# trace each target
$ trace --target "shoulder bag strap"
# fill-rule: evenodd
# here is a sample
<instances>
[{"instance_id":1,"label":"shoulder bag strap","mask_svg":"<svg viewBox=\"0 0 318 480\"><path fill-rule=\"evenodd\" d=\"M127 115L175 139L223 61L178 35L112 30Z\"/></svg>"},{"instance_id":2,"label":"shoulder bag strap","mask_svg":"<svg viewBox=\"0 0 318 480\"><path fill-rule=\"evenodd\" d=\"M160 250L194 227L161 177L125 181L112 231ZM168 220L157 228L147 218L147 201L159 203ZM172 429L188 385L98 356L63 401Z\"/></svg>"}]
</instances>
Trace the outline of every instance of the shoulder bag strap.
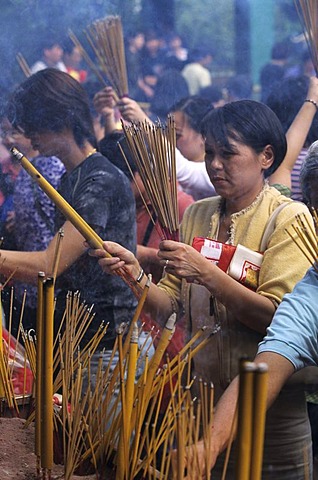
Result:
<instances>
[{"instance_id":1,"label":"shoulder bag strap","mask_svg":"<svg viewBox=\"0 0 318 480\"><path fill-rule=\"evenodd\" d=\"M281 211L284 208L288 205L290 205L290 202L285 202L281 204L272 212L272 213L268 220L264 231L260 248L260 252L264 252L265 251L270 237L274 231L275 229L277 216Z\"/></svg>"}]
</instances>

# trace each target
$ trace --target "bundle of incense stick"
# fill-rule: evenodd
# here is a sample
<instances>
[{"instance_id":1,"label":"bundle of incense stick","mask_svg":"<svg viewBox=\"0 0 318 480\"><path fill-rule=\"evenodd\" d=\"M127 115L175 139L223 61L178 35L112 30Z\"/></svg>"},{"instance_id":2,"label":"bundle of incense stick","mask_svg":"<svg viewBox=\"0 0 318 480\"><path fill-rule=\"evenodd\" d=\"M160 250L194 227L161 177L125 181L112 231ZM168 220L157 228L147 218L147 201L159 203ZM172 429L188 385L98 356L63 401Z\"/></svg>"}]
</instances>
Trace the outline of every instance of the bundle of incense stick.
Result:
<instances>
[{"instance_id":1,"label":"bundle of incense stick","mask_svg":"<svg viewBox=\"0 0 318 480\"><path fill-rule=\"evenodd\" d=\"M85 471L85 465L93 466L96 470L115 469L117 479L137 478L141 473L143 478L168 478L171 467L172 446L179 446L180 451L198 441L199 437L199 425L203 425L203 437L209 452L210 430L213 414L213 387L202 383L201 398L196 409L190 394L190 390L193 380L183 389L180 381L186 369L188 378L192 355L186 346L182 356L167 362L166 367L158 371L158 364L170 339L172 330L170 325L150 362L144 348L138 349L138 330L135 323L132 333L124 339L125 329L119 329L117 339L109 362L105 368L101 354L93 387L89 383L83 386L83 377L91 378L89 363L85 375L80 351L70 353L67 367L65 362L67 358L61 350L61 362L63 372L61 409L55 420L62 430L62 449L64 453L65 479L71 478L74 471ZM159 416L163 389L166 384L172 386L169 404L162 418ZM185 468L183 456L180 455L173 463L180 473ZM201 469L198 458L194 455L196 461L193 468ZM172 383L172 377L177 374L179 383ZM137 372L143 364L144 368L138 380ZM175 423L179 415L181 423ZM148 343L152 341L150 336Z\"/></svg>"},{"instance_id":2,"label":"bundle of incense stick","mask_svg":"<svg viewBox=\"0 0 318 480\"><path fill-rule=\"evenodd\" d=\"M119 98L128 95L128 85L126 65L123 32L121 20L119 16L108 16L103 19L98 20L89 25L85 34L88 41L97 60L99 68L95 66L94 62L90 57L74 33L70 31L70 37L73 42L81 50L84 59L92 70L104 84L110 83ZM105 74L106 79L102 78Z\"/></svg>"},{"instance_id":3,"label":"bundle of incense stick","mask_svg":"<svg viewBox=\"0 0 318 480\"><path fill-rule=\"evenodd\" d=\"M39 376L41 388L36 390L35 405L40 405L40 416L36 416L36 442L35 447L39 474L50 475L53 455L53 425L55 430L55 451L61 453L61 461L65 466L65 480L71 479L74 472L84 472L87 467L94 468L96 472L109 468L116 469L116 479L131 479L139 475L150 478L169 478L171 467L177 480L182 479L185 471L184 458L185 448L196 445L199 438L199 426L203 427L202 437L206 451L205 471L209 472L210 458L211 427L213 416L213 387L200 381L200 400L194 403L189 392L193 383L190 372L193 357L209 340L204 334L204 328L197 332L174 359L167 358L165 366L160 368L161 361L173 334L176 315L171 316L161 334L156 350L149 360L148 353L154 342L150 332L141 346L138 338L140 333L137 323L151 283L150 275L130 326L122 324L117 331L117 338L111 354L103 359L103 350L99 354L98 367L91 368L93 356L107 330L107 325L102 326L82 349L81 342L93 318L92 310L80 302L80 293L67 295L65 311L53 345L53 337L50 346L43 347L48 338L44 331L36 335L36 353L33 345L26 349L31 364L36 366L36 384ZM52 324L54 278L47 279L40 271L38 286L38 307L37 330L44 321L41 311L52 319L43 323ZM171 390L169 405L160 419L160 408L164 387L168 384ZM194 447L193 464L187 466L188 471L200 471L201 465ZM61 391L63 395L54 395L57 408L43 408L50 403L47 392ZM54 387L48 384L47 370L54 370ZM56 354L47 359L47 350L54 350ZM46 282L50 292L48 298L44 293ZM186 388L182 387L182 378L186 380ZM172 452L176 445L178 454ZM39 354L44 360L36 358Z\"/></svg>"},{"instance_id":4,"label":"bundle of incense stick","mask_svg":"<svg viewBox=\"0 0 318 480\"><path fill-rule=\"evenodd\" d=\"M60 452L62 462L65 466L65 480L70 479L74 472L85 472L88 467L97 472L108 468L116 470L116 479L136 478L138 474L150 478L168 478L172 466L180 472L184 470L184 460L180 454L173 463L171 459L173 446L178 445L181 453L189 445L194 445L199 439L199 425L203 425L203 437L208 453L210 438L210 429L213 413L213 387L201 382L201 398L196 409L190 394L190 388L193 382L190 378L191 361L196 352L203 347L209 339L203 339L205 329L200 330L188 343L175 358L167 361L163 368L158 367L174 332L175 315L171 317L162 333L155 354L148 360L149 348L153 348L153 338L149 332L143 344L138 340L140 332L137 322L151 282L150 278L140 300L130 327L126 324L118 329L117 338L106 364L101 351L97 370L92 371L91 361L101 340L107 332L107 325L101 327L85 347L81 348L80 343L93 317L91 309L80 303L80 293L68 294L60 331L54 341L55 354L53 359L54 373L54 392L60 391L62 395L54 395L56 406L53 412L53 423L55 430L55 453ZM42 408L42 417L36 417L36 443L39 471L47 472L47 458L51 458L51 442L44 449L43 428L37 428L37 422L42 423L44 413ZM159 415L164 386L168 384L171 389L169 405L161 419ZM37 364L33 346L27 349L32 365ZM35 404L42 403L43 389L36 393ZM194 454L195 461L193 468L201 469L198 459ZM185 376L187 384L186 389L182 387L181 380ZM38 355L39 340L36 335L36 355ZM36 376L45 376L43 372L36 370ZM171 380L177 376L177 383ZM46 417L46 424L52 425ZM39 311L43 308L40 300ZM179 472L177 478L183 478ZM38 284L43 282L42 276Z\"/></svg>"},{"instance_id":5,"label":"bundle of incense stick","mask_svg":"<svg viewBox=\"0 0 318 480\"><path fill-rule=\"evenodd\" d=\"M147 196L155 212L160 228L159 235L164 239L178 240L179 236L179 219L177 193L176 166L175 154L176 142L175 122L172 116L169 116L165 125L160 122L154 124L147 122L126 124L122 121L122 126L130 152L143 182ZM156 224L147 206L148 201L140 194L156 228ZM129 169L129 163L119 142L119 146Z\"/></svg>"},{"instance_id":6,"label":"bundle of incense stick","mask_svg":"<svg viewBox=\"0 0 318 480\"><path fill-rule=\"evenodd\" d=\"M317 0L294 0L298 15L300 19L305 37L310 53L314 68L317 76L318 76L318 5Z\"/></svg>"},{"instance_id":7,"label":"bundle of incense stick","mask_svg":"<svg viewBox=\"0 0 318 480\"><path fill-rule=\"evenodd\" d=\"M15 416L19 415L19 404L23 406L29 403L32 391L33 379L32 372L34 367L28 359L32 357L32 338L25 347L29 348L29 352L25 351L18 340L21 334L21 320L23 315L26 293L24 293L21 309L20 318L20 325L18 331L18 339L14 338L11 333L14 304L13 300L14 292L12 287L10 299L10 307L8 323L8 331L2 324L2 308L0 303L0 360L0 398L12 413ZM21 402L17 402L18 397Z\"/></svg>"},{"instance_id":8,"label":"bundle of incense stick","mask_svg":"<svg viewBox=\"0 0 318 480\"><path fill-rule=\"evenodd\" d=\"M318 238L315 229L304 214L296 215L296 222L292 224L291 228L286 230L288 234L297 245L301 251L306 257L316 270L318 270ZM316 210L313 210L314 222L317 230L318 220L318 214Z\"/></svg>"},{"instance_id":9,"label":"bundle of incense stick","mask_svg":"<svg viewBox=\"0 0 318 480\"><path fill-rule=\"evenodd\" d=\"M265 425L268 376L268 366L264 363L258 364L242 359L240 363L239 390L237 417L237 445L236 478L240 480L261 480L262 470L263 452Z\"/></svg>"}]
</instances>

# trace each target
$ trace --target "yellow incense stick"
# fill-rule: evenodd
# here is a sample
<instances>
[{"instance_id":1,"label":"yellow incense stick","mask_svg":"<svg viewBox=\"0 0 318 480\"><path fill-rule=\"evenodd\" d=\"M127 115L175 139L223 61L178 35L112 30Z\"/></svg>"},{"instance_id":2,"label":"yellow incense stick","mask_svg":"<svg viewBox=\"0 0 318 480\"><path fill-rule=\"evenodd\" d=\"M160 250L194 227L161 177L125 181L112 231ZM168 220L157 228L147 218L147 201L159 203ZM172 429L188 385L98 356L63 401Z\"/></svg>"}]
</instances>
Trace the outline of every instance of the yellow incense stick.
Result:
<instances>
[{"instance_id":1,"label":"yellow incense stick","mask_svg":"<svg viewBox=\"0 0 318 480\"><path fill-rule=\"evenodd\" d=\"M239 396L238 401L238 420L237 443L236 475L236 478L240 480L250 480L251 449L252 439L253 400L253 385L255 368L255 364L245 360L241 360L240 365Z\"/></svg>"},{"instance_id":2,"label":"yellow incense stick","mask_svg":"<svg viewBox=\"0 0 318 480\"><path fill-rule=\"evenodd\" d=\"M43 302L44 306L43 329L43 345L42 349L43 355L43 363L42 368L43 376L43 380L41 396L42 412L41 445L41 465L44 471L51 471L53 464L53 377L53 333L54 311L54 283L53 278L48 278L43 285Z\"/></svg>"},{"instance_id":3,"label":"yellow incense stick","mask_svg":"<svg viewBox=\"0 0 318 480\"><path fill-rule=\"evenodd\" d=\"M0 355L1 357L0 358L3 358L3 330L2 332L3 324L3 314L2 307L1 294L2 290L0 290ZM0 377L0 398L3 398L4 396L4 389L3 382L1 376Z\"/></svg>"},{"instance_id":4,"label":"yellow incense stick","mask_svg":"<svg viewBox=\"0 0 318 480\"><path fill-rule=\"evenodd\" d=\"M38 475L40 472L41 443L41 384L43 380L42 371L43 354L42 350L43 346L43 284L45 276L44 272L39 272L38 276L37 297L36 333L37 337L36 350L36 355L35 398L35 453L37 457L37 465Z\"/></svg>"},{"instance_id":5,"label":"yellow incense stick","mask_svg":"<svg viewBox=\"0 0 318 480\"><path fill-rule=\"evenodd\" d=\"M268 366L264 363L259 363L254 376L254 394L253 417L253 434L251 456L252 459L250 472L250 480L261 480L262 472L263 451L265 427L267 390L268 374Z\"/></svg>"},{"instance_id":6,"label":"yellow incense stick","mask_svg":"<svg viewBox=\"0 0 318 480\"><path fill-rule=\"evenodd\" d=\"M14 157L18 159L22 166L32 178L46 193L65 216L80 232L93 248L103 248L103 241L96 233L80 216L43 176L42 176L28 159L14 147L12 147L11 152ZM109 253L107 256L111 256Z\"/></svg>"}]
</instances>

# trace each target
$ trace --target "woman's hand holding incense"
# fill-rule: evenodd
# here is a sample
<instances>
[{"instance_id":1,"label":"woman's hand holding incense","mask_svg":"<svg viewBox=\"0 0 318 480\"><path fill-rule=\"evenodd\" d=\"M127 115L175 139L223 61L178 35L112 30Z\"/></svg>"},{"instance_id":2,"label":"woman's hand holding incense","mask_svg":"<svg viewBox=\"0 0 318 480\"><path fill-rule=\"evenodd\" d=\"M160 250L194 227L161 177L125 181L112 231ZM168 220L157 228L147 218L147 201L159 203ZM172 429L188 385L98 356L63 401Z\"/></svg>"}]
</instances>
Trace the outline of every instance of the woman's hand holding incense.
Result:
<instances>
[{"instance_id":1,"label":"woman's hand holding incense","mask_svg":"<svg viewBox=\"0 0 318 480\"><path fill-rule=\"evenodd\" d=\"M94 109L95 107L96 112L100 114L104 117L109 115L113 115L115 106L116 106L116 101L114 95L114 90L110 87L105 87L105 88L96 93L93 99Z\"/></svg>"},{"instance_id":2,"label":"woman's hand holding incense","mask_svg":"<svg viewBox=\"0 0 318 480\"><path fill-rule=\"evenodd\" d=\"M104 249L98 249L90 250L89 255L98 258L98 262L104 272L109 273L114 273L118 270L124 267L131 274L133 278L137 278L140 272L140 266L138 261L132 252L131 252L117 243L108 241L103 242ZM111 255L111 257L107 256L107 253Z\"/></svg>"},{"instance_id":3,"label":"woman's hand holding incense","mask_svg":"<svg viewBox=\"0 0 318 480\"><path fill-rule=\"evenodd\" d=\"M124 120L130 122L142 122L146 121L152 123L149 118L136 101L128 97L123 97L117 104L117 108L118 108Z\"/></svg>"},{"instance_id":4,"label":"woman's hand holding incense","mask_svg":"<svg viewBox=\"0 0 318 480\"><path fill-rule=\"evenodd\" d=\"M103 244L103 248L90 250L89 253L92 256L97 258L100 266L105 273L114 274L119 270L124 268L141 288L144 289L148 279L134 254L117 243L109 241L105 241ZM149 287L149 291L144 305L145 311L151 314L161 326L165 325L168 318L173 312L173 305L171 299L167 294L167 293L161 290L155 285L152 282Z\"/></svg>"},{"instance_id":5,"label":"woman's hand holding incense","mask_svg":"<svg viewBox=\"0 0 318 480\"><path fill-rule=\"evenodd\" d=\"M186 244L169 240L163 240L159 246L158 257L160 258L160 262L165 269L167 273L170 273L180 278L184 278L189 282L193 282L201 284L204 284L204 279L207 272L211 277L211 271L217 268L215 265L208 261L196 250L192 247Z\"/></svg>"}]
</instances>

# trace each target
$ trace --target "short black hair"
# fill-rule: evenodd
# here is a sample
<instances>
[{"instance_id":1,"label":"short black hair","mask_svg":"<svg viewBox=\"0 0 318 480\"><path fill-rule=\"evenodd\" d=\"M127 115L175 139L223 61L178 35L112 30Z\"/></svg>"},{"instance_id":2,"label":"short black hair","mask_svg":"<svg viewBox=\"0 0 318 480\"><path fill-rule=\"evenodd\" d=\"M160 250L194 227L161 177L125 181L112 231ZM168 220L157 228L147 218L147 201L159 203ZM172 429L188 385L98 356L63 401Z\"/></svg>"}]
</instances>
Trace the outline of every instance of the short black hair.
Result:
<instances>
[{"instance_id":1,"label":"short black hair","mask_svg":"<svg viewBox=\"0 0 318 480\"><path fill-rule=\"evenodd\" d=\"M290 51L290 45L288 41L281 41L283 42L278 42L273 45L271 52L271 58L274 60L285 60L288 58Z\"/></svg>"},{"instance_id":2,"label":"short black hair","mask_svg":"<svg viewBox=\"0 0 318 480\"><path fill-rule=\"evenodd\" d=\"M125 137L122 131L116 130L111 133L106 135L99 143L99 149L102 154L108 158L111 162L127 176L130 181L132 181L132 174L137 173L137 168L130 151ZM128 162L129 166L128 168L125 156ZM123 155L121 149L123 150L125 157Z\"/></svg>"},{"instance_id":3,"label":"short black hair","mask_svg":"<svg viewBox=\"0 0 318 480\"><path fill-rule=\"evenodd\" d=\"M8 104L7 115L10 122L16 127L21 127L27 136L29 132L60 132L67 128L72 130L76 143L81 147L87 139L92 145L96 146L96 140L94 132L93 123L87 94L82 86L73 78L68 74L52 68L48 68L40 71L32 75L17 87L11 96Z\"/></svg>"},{"instance_id":4,"label":"short black hair","mask_svg":"<svg viewBox=\"0 0 318 480\"><path fill-rule=\"evenodd\" d=\"M200 89L199 94L200 97L203 98L208 99L210 102L212 104L221 100L224 98L222 88L218 87L214 85L210 85Z\"/></svg>"},{"instance_id":5,"label":"short black hair","mask_svg":"<svg viewBox=\"0 0 318 480\"><path fill-rule=\"evenodd\" d=\"M250 99L252 95L253 89L253 83L249 75L240 74L230 77L226 85L229 95L237 99Z\"/></svg>"},{"instance_id":6,"label":"short black hair","mask_svg":"<svg viewBox=\"0 0 318 480\"><path fill-rule=\"evenodd\" d=\"M199 133L201 132L201 122L204 117L208 112L214 108L210 101L210 100L197 95L193 95L182 99L179 102L175 103L171 109L171 113L181 111L186 115L189 124L193 130Z\"/></svg>"},{"instance_id":7,"label":"short black hair","mask_svg":"<svg viewBox=\"0 0 318 480\"><path fill-rule=\"evenodd\" d=\"M216 143L230 149L229 139L232 138L253 149L256 153L260 153L267 145L271 145L274 153L274 161L271 167L264 172L265 177L269 176L276 170L283 160L286 154L287 148L286 138L279 120L273 111L263 103L252 100L238 100L224 105L209 112L202 121L201 132L205 138L208 134Z\"/></svg>"}]
</instances>

